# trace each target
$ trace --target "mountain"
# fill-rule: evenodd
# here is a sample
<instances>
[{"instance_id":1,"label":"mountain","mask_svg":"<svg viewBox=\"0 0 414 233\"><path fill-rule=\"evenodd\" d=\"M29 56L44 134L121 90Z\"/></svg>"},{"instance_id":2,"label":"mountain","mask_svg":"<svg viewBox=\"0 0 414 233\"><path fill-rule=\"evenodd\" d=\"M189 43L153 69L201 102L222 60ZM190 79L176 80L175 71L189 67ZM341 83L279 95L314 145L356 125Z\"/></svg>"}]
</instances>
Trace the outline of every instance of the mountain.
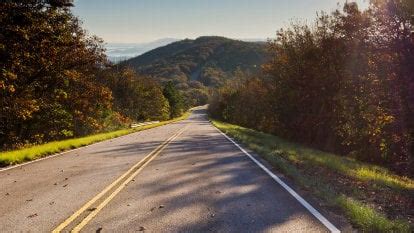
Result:
<instances>
[{"instance_id":1,"label":"mountain","mask_svg":"<svg viewBox=\"0 0 414 233\"><path fill-rule=\"evenodd\" d=\"M142 54L156 48L178 41L178 39L170 38L164 38L152 42L144 43L107 43L105 46L107 51L106 52L109 60L115 63L117 63L128 59Z\"/></svg>"},{"instance_id":2,"label":"mountain","mask_svg":"<svg viewBox=\"0 0 414 233\"><path fill-rule=\"evenodd\" d=\"M252 73L259 71L261 65L265 61L266 53L266 42L248 42L220 37L211 36L201 37L194 40L188 39L175 42L162 47L157 48L143 54L120 63L122 65L127 65L141 74L148 75L161 79L162 81L171 80L177 83L187 84L191 81L198 81L207 86L218 86L227 78L231 77L237 70L240 70Z\"/></svg>"}]
</instances>

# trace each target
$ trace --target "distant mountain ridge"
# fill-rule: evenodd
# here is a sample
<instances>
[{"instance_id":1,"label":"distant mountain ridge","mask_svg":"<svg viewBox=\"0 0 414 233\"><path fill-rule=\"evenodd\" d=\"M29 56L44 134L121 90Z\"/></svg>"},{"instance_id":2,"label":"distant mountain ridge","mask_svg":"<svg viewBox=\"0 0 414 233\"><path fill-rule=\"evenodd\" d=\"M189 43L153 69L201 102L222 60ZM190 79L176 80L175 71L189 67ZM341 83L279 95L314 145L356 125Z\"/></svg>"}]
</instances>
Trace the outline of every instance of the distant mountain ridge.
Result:
<instances>
[{"instance_id":1,"label":"distant mountain ridge","mask_svg":"<svg viewBox=\"0 0 414 233\"><path fill-rule=\"evenodd\" d=\"M161 79L162 81L171 80L177 83L187 83L191 81L198 81L207 86L219 86L225 79L230 77L237 69L252 73L259 71L266 58L266 42L249 42L213 36L206 36L200 37L194 40L190 39L181 40L149 51L141 55L127 60L121 63L121 65L129 66L140 74L149 75Z\"/></svg>"},{"instance_id":2,"label":"distant mountain ridge","mask_svg":"<svg viewBox=\"0 0 414 233\"><path fill-rule=\"evenodd\" d=\"M116 63L126 60L130 58L138 56L153 49L178 41L180 39L168 38L164 38L150 42L142 43L108 43L105 45L106 49L106 54L109 60Z\"/></svg>"}]
</instances>

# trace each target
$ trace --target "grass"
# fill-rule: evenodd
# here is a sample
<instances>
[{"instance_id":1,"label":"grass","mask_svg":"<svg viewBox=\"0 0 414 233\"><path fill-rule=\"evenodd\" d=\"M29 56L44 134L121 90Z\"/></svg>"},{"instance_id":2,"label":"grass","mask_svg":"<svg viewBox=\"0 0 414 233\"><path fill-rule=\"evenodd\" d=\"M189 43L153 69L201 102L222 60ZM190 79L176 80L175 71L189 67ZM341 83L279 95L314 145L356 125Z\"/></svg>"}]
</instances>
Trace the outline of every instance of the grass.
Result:
<instances>
[{"instance_id":1,"label":"grass","mask_svg":"<svg viewBox=\"0 0 414 233\"><path fill-rule=\"evenodd\" d=\"M364 231L371 232L410 232L410 226L405 222L401 220L391 220L381 214L359 202L341 195L336 199L337 205L341 207L346 213L349 217L357 226L361 226Z\"/></svg>"},{"instance_id":2,"label":"grass","mask_svg":"<svg viewBox=\"0 0 414 233\"><path fill-rule=\"evenodd\" d=\"M410 232L414 230L413 226L407 221L414 211L409 208L414 196L414 180L399 176L381 167L360 162L356 160L313 149L289 142L278 137L242 127L218 121L212 120L215 126L263 157L271 164L290 178L298 185L316 196L329 207L345 215L355 227L366 232Z\"/></svg>"},{"instance_id":3,"label":"grass","mask_svg":"<svg viewBox=\"0 0 414 233\"><path fill-rule=\"evenodd\" d=\"M170 120L157 123L136 128L132 129L123 129L111 132L97 134L83 137L79 138L70 139L59 141L55 141L44 144L33 146L30 147L12 151L2 152L0 155L0 166L5 166L22 163L28 161L34 160L40 158L60 152L92 144L98 142L114 138L143 130L160 126L188 118L191 113L187 112L183 116Z\"/></svg>"}]
</instances>

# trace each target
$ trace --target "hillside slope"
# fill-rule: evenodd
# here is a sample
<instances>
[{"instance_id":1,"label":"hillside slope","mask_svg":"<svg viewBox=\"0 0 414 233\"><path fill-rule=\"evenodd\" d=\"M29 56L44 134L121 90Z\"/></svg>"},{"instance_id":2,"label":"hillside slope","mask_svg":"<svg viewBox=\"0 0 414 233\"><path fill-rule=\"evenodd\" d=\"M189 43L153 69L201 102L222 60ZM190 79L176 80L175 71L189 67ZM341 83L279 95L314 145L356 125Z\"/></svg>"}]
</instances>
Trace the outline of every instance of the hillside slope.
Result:
<instances>
[{"instance_id":1,"label":"hillside slope","mask_svg":"<svg viewBox=\"0 0 414 233\"><path fill-rule=\"evenodd\" d=\"M265 60L265 47L267 45L263 42L247 42L229 39L222 37L200 37L194 40L185 39L150 51L146 53L126 61L121 64L129 66L139 73L156 77L161 79L162 81L171 80L175 82L184 84L193 80L198 81L207 86L217 86L221 83L238 69L252 73L256 72L260 70L260 66Z\"/></svg>"}]
</instances>

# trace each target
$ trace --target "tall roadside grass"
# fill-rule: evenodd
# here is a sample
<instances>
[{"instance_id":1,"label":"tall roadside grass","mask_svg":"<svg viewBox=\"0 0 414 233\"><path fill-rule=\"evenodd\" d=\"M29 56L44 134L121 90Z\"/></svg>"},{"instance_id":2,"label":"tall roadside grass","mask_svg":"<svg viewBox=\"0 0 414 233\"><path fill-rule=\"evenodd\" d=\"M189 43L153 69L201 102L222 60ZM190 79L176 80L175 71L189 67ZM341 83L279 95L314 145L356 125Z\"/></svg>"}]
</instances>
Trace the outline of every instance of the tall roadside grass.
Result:
<instances>
[{"instance_id":1,"label":"tall roadside grass","mask_svg":"<svg viewBox=\"0 0 414 233\"><path fill-rule=\"evenodd\" d=\"M191 112L187 112L182 116L174 119L153 124L139 127L132 129L123 129L111 132L103 133L77 138L51 142L44 144L33 146L30 147L12 151L2 152L0 154L0 166L6 166L20 163L33 160L64 151L77 148L88 145L98 142L114 138L143 130L157 127L188 118Z\"/></svg>"},{"instance_id":2,"label":"tall roadside grass","mask_svg":"<svg viewBox=\"0 0 414 233\"><path fill-rule=\"evenodd\" d=\"M313 149L289 142L278 137L242 127L218 121L212 120L213 124L225 133L265 158L268 162L293 180L297 185L309 191L332 209L346 216L355 227L365 232L412 232L414 228L408 221L413 212L410 207L414 200L414 180L396 175L384 168L341 156ZM395 201L403 200L400 203L391 203Z\"/></svg>"}]
</instances>

